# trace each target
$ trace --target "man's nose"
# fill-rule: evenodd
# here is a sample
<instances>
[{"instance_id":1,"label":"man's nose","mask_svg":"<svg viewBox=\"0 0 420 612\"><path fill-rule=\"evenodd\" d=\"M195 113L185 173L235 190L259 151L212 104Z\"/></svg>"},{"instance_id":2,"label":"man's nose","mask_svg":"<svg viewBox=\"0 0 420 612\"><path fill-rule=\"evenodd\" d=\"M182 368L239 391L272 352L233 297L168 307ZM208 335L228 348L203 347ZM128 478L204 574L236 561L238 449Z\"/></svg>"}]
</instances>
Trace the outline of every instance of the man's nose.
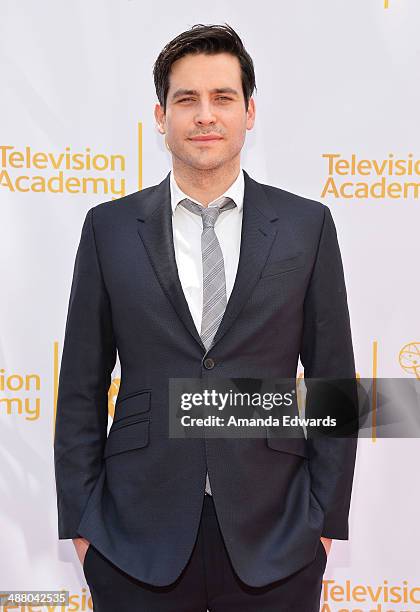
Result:
<instances>
[{"instance_id":1,"label":"man's nose","mask_svg":"<svg viewBox=\"0 0 420 612\"><path fill-rule=\"evenodd\" d=\"M206 103L202 103L199 108L195 118L196 123L205 125L214 123L216 120L215 115L212 108L210 104Z\"/></svg>"}]
</instances>

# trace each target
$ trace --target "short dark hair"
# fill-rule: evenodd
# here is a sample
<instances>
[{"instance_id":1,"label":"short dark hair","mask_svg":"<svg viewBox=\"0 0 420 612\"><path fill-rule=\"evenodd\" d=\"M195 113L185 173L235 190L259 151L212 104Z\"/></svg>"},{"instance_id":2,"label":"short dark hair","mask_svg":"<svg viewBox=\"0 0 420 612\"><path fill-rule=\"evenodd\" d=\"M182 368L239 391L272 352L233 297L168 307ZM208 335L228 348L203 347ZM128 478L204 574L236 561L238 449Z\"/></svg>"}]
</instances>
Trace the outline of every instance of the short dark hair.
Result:
<instances>
[{"instance_id":1,"label":"short dark hair","mask_svg":"<svg viewBox=\"0 0 420 612\"><path fill-rule=\"evenodd\" d=\"M242 86L246 110L248 106L249 100L256 88L254 69L252 58L245 49L241 39L231 26L227 25L213 25L195 24L188 30L183 32L167 43L160 53L153 67L153 73L156 92L159 102L166 113L166 101L169 88L169 77L172 64L177 60L186 55L203 53L209 55L226 52L236 56L240 62Z\"/></svg>"}]
</instances>

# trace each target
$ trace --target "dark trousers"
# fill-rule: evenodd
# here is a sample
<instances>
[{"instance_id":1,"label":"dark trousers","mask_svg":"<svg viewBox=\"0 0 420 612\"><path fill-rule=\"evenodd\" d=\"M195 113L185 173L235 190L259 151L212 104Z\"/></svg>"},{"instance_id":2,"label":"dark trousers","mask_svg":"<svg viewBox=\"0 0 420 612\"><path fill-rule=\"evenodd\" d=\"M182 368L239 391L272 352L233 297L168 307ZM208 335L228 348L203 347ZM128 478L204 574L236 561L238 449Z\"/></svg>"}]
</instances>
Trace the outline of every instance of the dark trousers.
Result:
<instances>
[{"instance_id":1,"label":"dark trousers","mask_svg":"<svg viewBox=\"0 0 420 612\"><path fill-rule=\"evenodd\" d=\"M205 497L199 530L192 554L184 570L175 582L168 586L158 587L141 582L120 570L90 544L83 565L85 576L92 596L94 612L177 612L271 612L319 612L323 575L327 560L327 556L321 540L315 560L290 576L262 587L251 587L242 582L234 572L220 530L212 497L206 494Z\"/></svg>"}]
</instances>

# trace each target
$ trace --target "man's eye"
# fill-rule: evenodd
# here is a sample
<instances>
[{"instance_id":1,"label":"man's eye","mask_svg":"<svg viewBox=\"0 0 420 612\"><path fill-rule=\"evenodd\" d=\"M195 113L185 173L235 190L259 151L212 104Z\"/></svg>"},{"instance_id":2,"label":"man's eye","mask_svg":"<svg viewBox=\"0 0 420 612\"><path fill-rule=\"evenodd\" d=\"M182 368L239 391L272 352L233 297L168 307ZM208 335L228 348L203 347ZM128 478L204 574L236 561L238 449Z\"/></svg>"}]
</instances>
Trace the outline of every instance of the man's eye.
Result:
<instances>
[{"instance_id":1,"label":"man's eye","mask_svg":"<svg viewBox=\"0 0 420 612\"><path fill-rule=\"evenodd\" d=\"M217 99L220 100L231 100L231 98L226 96L218 96ZM190 97L188 98L184 98L178 101L180 102L184 102L193 100L194 99Z\"/></svg>"}]
</instances>

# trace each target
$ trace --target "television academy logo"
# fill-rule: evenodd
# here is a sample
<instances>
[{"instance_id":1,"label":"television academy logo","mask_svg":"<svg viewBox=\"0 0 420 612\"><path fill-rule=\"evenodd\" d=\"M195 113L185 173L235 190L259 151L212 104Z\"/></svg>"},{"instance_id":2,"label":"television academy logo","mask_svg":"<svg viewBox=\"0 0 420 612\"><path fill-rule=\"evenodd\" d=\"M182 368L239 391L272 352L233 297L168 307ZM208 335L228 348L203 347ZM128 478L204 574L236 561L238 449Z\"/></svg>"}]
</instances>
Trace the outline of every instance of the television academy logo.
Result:
<instances>
[{"instance_id":1,"label":"television academy logo","mask_svg":"<svg viewBox=\"0 0 420 612\"><path fill-rule=\"evenodd\" d=\"M70 144L59 150L39 150L29 145L18 147L8 144L0 144L0 189L15 193L33 194L40 193L75 195L99 194L103 196L110 195L112 200L125 196L128 191L127 181L137 178L137 189L142 190L142 122L137 123L137 139L136 146L137 164L127 163L130 158L134 160L135 156L121 152L95 151L88 145L82 150L74 150Z\"/></svg>"},{"instance_id":2,"label":"television academy logo","mask_svg":"<svg viewBox=\"0 0 420 612\"><path fill-rule=\"evenodd\" d=\"M413 374L420 381L420 342L411 342L404 345L400 351L399 356L399 363L403 370L408 373Z\"/></svg>"}]
</instances>

